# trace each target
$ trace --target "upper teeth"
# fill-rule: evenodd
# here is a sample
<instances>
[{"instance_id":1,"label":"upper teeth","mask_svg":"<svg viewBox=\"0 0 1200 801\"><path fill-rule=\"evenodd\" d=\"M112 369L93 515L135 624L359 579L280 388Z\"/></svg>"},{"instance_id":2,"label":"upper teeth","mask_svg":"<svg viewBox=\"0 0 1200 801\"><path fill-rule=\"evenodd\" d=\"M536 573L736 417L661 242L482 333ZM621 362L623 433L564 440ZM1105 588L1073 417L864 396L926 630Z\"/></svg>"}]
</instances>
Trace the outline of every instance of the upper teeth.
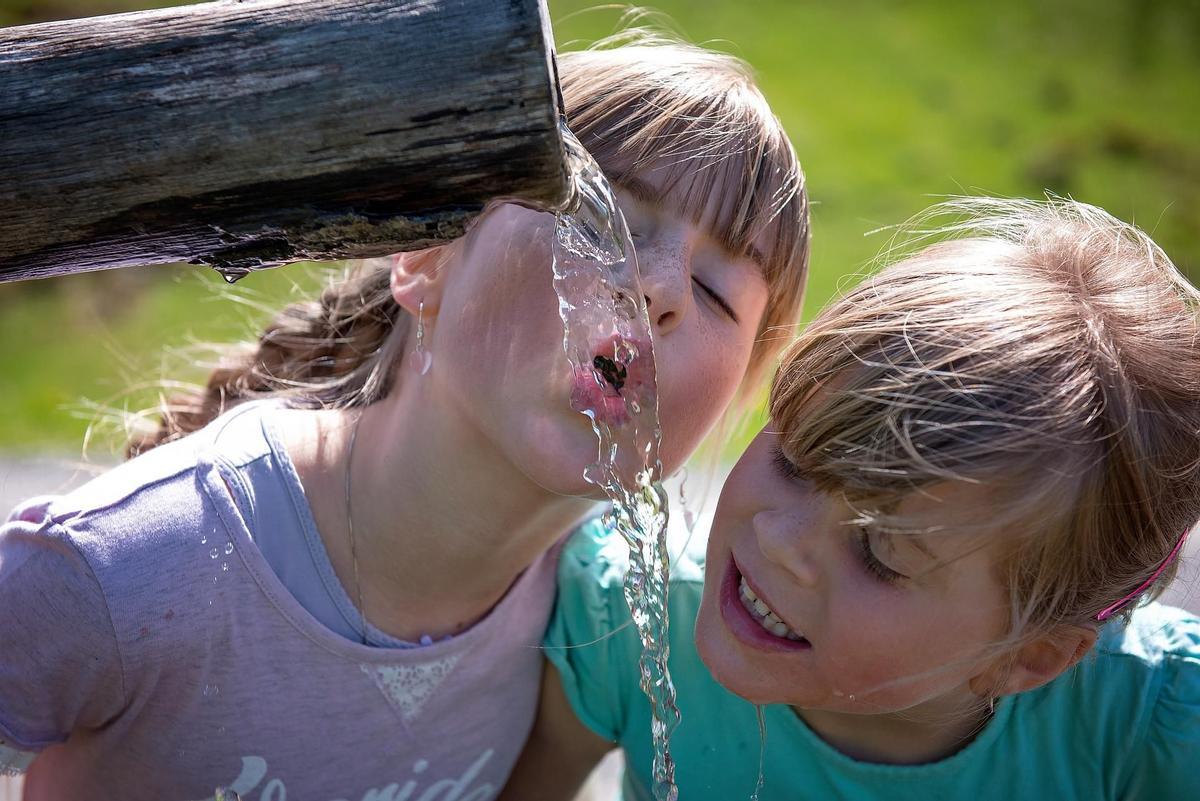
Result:
<instances>
[{"instance_id":1,"label":"upper teeth","mask_svg":"<svg viewBox=\"0 0 1200 801\"><path fill-rule=\"evenodd\" d=\"M741 577L739 586L741 599L744 606L763 628L778 637L784 638L795 641L802 639L801 635L793 630L771 609L757 596L747 583L744 577Z\"/></svg>"}]
</instances>

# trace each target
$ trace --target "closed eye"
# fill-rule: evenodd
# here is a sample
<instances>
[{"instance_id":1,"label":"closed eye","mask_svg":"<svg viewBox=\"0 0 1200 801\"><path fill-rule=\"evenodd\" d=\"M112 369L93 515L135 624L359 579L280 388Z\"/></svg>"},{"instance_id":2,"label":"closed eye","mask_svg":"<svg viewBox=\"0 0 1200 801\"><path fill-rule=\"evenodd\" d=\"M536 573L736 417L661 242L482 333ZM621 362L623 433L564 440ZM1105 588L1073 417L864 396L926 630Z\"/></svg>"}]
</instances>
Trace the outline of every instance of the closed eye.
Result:
<instances>
[{"instance_id":1,"label":"closed eye","mask_svg":"<svg viewBox=\"0 0 1200 801\"><path fill-rule=\"evenodd\" d=\"M698 278L693 277L694 283L735 323L741 322L731 306L723 297Z\"/></svg>"},{"instance_id":2,"label":"closed eye","mask_svg":"<svg viewBox=\"0 0 1200 801\"><path fill-rule=\"evenodd\" d=\"M890 568L880 560L871 549L870 534L867 528L860 526L858 530L858 545L859 555L864 568L883 582L890 584L894 584L909 577Z\"/></svg>"},{"instance_id":3,"label":"closed eye","mask_svg":"<svg viewBox=\"0 0 1200 801\"><path fill-rule=\"evenodd\" d=\"M772 449L772 460L779 474L791 481L799 481L804 479L804 476L796 465L786 456L777 444Z\"/></svg>"}]
</instances>

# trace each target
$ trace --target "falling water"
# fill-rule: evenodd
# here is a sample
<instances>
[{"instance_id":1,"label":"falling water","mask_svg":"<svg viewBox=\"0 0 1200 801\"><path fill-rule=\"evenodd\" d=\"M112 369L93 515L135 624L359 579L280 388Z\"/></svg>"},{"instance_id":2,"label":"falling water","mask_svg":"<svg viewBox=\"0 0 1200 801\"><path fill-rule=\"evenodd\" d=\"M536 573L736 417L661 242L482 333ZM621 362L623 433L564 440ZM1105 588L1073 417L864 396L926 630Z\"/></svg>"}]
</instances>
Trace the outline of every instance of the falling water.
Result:
<instances>
[{"instance_id":1,"label":"falling water","mask_svg":"<svg viewBox=\"0 0 1200 801\"><path fill-rule=\"evenodd\" d=\"M764 767L766 740L766 731L764 711L764 706L756 704L755 708L758 727L760 738L757 778L754 790L751 797L751 801L760 801L760 796L764 783Z\"/></svg>"},{"instance_id":2,"label":"falling water","mask_svg":"<svg viewBox=\"0 0 1200 801\"><path fill-rule=\"evenodd\" d=\"M564 325L564 347L574 374L571 407L588 416L599 440L598 461L585 470L585 478L602 489L614 504L608 520L628 543L631 559L623 591L644 648L639 663L641 687L651 701L654 748L653 794L656 801L673 801L678 797L668 739L680 718L668 669L668 620L666 600L669 565L666 545L667 497L661 485L660 431L650 321L639 279L636 258L626 225L609 185L597 164L565 125L561 128L574 190L573 202L557 214L553 280Z\"/></svg>"}]
</instances>

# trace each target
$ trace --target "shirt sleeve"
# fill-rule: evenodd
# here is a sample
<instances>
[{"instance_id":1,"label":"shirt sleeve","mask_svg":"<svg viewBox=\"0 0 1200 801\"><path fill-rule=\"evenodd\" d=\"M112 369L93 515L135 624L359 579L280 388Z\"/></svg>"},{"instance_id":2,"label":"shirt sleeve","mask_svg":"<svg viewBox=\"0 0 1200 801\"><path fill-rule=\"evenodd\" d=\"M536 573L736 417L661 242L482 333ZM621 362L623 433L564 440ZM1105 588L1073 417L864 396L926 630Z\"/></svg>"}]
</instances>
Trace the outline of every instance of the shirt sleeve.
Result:
<instances>
[{"instance_id":1,"label":"shirt sleeve","mask_svg":"<svg viewBox=\"0 0 1200 801\"><path fill-rule=\"evenodd\" d=\"M19 752L35 752L66 739L72 731L101 727L124 707L125 693L122 664L104 593L88 564L76 548L66 527L55 522L50 512L50 498L32 500L17 508L0 530L0 742L11 770L22 768Z\"/></svg>"},{"instance_id":2,"label":"shirt sleeve","mask_svg":"<svg viewBox=\"0 0 1200 801\"><path fill-rule=\"evenodd\" d=\"M1154 704L1149 713L1147 728L1138 750L1133 754L1132 779L1122 799L1153 801L1177 798L1200 798L1200 669L1200 619L1185 619L1165 627L1162 635L1170 640L1169 649L1162 654L1160 666L1161 680Z\"/></svg>"},{"instance_id":3,"label":"shirt sleeve","mask_svg":"<svg viewBox=\"0 0 1200 801\"><path fill-rule=\"evenodd\" d=\"M601 737L614 742L621 740L628 716L630 701L638 693L637 636L622 590L628 554L625 544L597 520L585 524L572 534L561 556L558 573L557 601L545 638L544 651L547 658L558 670L566 696L579 719Z\"/></svg>"}]
</instances>

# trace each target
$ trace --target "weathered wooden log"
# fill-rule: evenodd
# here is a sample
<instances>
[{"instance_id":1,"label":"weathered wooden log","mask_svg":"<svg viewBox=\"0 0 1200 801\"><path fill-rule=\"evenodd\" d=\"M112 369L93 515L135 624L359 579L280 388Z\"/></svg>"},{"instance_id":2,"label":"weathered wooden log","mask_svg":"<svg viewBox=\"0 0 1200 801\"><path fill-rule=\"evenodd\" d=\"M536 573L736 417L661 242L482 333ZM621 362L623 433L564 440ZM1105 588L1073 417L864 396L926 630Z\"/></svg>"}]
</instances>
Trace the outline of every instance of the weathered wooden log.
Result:
<instances>
[{"instance_id":1,"label":"weathered wooden log","mask_svg":"<svg viewBox=\"0 0 1200 801\"><path fill-rule=\"evenodd\" d=\"M560 204L567 193L552 42L544 0L233 0L183 7L0 29L0 281L125 266L183 261L214 265L228 276L292 261L377 256L456 237L489 199L506 195L549 207Z\"/></svg>"}]
</instances>

